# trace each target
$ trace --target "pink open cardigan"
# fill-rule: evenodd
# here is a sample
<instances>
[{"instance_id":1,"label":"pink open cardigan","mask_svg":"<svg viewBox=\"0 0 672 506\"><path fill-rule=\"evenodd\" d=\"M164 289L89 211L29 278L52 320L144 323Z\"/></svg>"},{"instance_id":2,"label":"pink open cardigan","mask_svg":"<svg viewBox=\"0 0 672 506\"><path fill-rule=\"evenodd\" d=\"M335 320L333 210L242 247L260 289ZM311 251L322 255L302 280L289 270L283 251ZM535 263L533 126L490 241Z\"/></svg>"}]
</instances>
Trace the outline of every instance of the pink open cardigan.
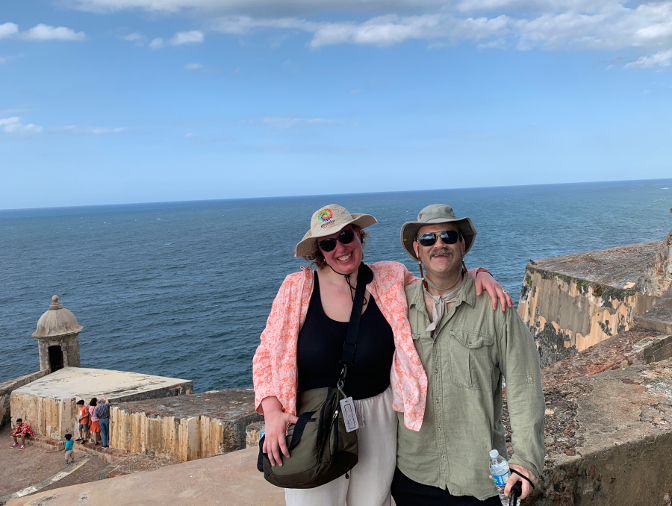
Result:
<instances>
[{"instance_id":1,"label":"pink open cardigan","mask_svg":"<svg viewBox=\"0 0 672 506\"><path fill-rule=\"evenodd\" d=\"M297 346L299 332L305 320L314 284L314 270L307 268L286 277L277 294L253 360L253 377L255 393L255 409L262 414L261 401L268 396L276 396L282 405L284 411L295 415L298 379L297 358ZM393 409L404 413L404 425L410 429L417 431L421 427L426 402L427 378L413 342L411 330L407 315L407 305L404 287L418 280L404 265L396 262L384 261L369 265L374 275L373 280L367 287L393 331L395 348L390 380L393 393ZM480 269L473 269L469 273L473 278Z\"/></svg>"}]
</instances>

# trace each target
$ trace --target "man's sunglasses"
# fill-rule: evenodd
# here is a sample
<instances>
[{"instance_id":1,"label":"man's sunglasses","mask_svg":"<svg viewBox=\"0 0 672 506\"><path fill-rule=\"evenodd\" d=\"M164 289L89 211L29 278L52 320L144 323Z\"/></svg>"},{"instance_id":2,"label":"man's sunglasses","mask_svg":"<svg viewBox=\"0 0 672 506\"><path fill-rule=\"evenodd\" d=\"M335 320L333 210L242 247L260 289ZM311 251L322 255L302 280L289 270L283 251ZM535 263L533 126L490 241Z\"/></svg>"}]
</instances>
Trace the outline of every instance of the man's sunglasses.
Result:
<instances>
[{"instance_id":1,"label":"man's sunglasses","mask_svg":"<svg viewBox=\"0 0 672 506\"><path fill-rule=\"evenodd\" d=\"M348 244L352 242L355 236L355 231L351 228L342 231L338 237L334 238L324 239L317 242L319 249L325 252L330 252L336 248L337 240L343 244Z\"/></svg>"},{"instance_id":2,"label":"man's sunglasses","mask_svg":"<svg viewBox=\"0 0 672 506\"><path fill-rule=\"evenodd\" d=\"M417 240L421 245L426 247L433 246L437 241L438 236L440 236L441 240L444 244L454 244L459 241L460 236L459 232L451 230L442 231L437 237L437 233L432 232L430 233L425 233L419 236Z\"/></svg>"}]
</instances>

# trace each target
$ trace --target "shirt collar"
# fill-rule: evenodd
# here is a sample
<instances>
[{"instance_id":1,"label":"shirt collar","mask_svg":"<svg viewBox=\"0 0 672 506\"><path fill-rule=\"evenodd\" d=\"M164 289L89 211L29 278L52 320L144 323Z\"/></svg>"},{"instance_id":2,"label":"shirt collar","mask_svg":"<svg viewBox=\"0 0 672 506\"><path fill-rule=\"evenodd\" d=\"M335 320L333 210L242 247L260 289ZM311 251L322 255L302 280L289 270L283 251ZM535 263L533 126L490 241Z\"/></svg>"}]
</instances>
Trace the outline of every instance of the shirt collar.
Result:
<instances>
[{"instance_id":1,"label":"shirt collar","mask_svg":"<svg viewBox=\"0 0 672 506\"><path fill-rule=\"evenodd\" d=\"M474 307L476 303L476 292L475 285L471 277L466 273L467 278L466 282L460 293L459 297L455 303L455 308L463 302L465 302L472 307ZM409 299L409 308L415 306L422 310L426 310L424 296L422 288L422 281L420 280L412 286L411 296Z\"/></svg>"}]
</instances>

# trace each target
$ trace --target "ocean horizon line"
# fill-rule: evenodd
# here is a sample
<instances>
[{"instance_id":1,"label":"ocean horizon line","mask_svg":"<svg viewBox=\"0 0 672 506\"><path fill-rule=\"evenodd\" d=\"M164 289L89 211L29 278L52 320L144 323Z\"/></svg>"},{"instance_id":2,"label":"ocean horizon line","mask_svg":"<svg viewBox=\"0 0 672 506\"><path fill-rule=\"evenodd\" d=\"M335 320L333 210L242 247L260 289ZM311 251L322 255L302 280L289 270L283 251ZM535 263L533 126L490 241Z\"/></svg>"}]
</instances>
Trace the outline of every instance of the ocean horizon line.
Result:
<instances>
[{"instance_id":1,"label":"ocean horizon line","mask_svg":"<svg viewBox=\"0 0 672 506\"><path fill-rule=\"evenodd\" d=\"M373 195L382 195L416 193L441 191L480 190L515 188L537 188L542 187L596 184L640 183L648 183L668 181L672 182L672 178L657 178L653 179L634 179L587 181L556 183L546 183L519 185L477 186L415 190L369 191L365 192L288 195L247 197L163 201L163 200L140 202L93 204L66 206L56 206L13 208L0 208L0 216L4 213L39 211L50 211L82 209L163 205L216 203L221 202L246 202L258 200L266 201L275 199L279 200L322 197L341 197Z\"/></svg>"}]
</instances>

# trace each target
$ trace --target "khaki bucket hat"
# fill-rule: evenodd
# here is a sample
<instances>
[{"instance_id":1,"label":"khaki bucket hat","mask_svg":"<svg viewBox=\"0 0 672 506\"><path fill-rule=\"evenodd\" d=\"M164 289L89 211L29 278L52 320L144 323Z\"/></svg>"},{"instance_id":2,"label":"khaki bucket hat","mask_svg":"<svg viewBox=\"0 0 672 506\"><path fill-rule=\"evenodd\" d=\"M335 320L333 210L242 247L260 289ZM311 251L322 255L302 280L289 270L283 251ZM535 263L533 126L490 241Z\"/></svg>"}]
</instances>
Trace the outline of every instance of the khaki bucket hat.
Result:
<instances>
[{"instance_id":1,"label":"khaki bucket hat","mask_svg":"<svg viewBox=\"0 0 672 506\"><path fill-rule=\"evenodd\" d=\"M302 257L311 253L317 249L317 242L319 238L327 236L339 231L344 227L350 224L355 225L363 229L378 222L372 215L359 213L351 214L344 207L335 204L331 204L318 209L312 216L310 229L304 236L294 249L294 257Z\"/></svg>"},{"instance_id":2,"label":"khaki bucket hat","mask_svg":"<svg viewBox=\"0 0 672 506\"><path fill-rule=\"evenodd\" d=\"M413 247L413 243L417 236L418 231L422 226L430 224L447 223L454 223L458 228L465 241L465 253L469 251L476 235L476 231L472 221L468 217L457 219L451 207L447 205L439 204L433 204L422 209L418 215L418 220L413 222L408 222L403 225L401 229L400 236L402 245L407 254L416 261L418 260Z\"/></svg>"}]
</instances>

